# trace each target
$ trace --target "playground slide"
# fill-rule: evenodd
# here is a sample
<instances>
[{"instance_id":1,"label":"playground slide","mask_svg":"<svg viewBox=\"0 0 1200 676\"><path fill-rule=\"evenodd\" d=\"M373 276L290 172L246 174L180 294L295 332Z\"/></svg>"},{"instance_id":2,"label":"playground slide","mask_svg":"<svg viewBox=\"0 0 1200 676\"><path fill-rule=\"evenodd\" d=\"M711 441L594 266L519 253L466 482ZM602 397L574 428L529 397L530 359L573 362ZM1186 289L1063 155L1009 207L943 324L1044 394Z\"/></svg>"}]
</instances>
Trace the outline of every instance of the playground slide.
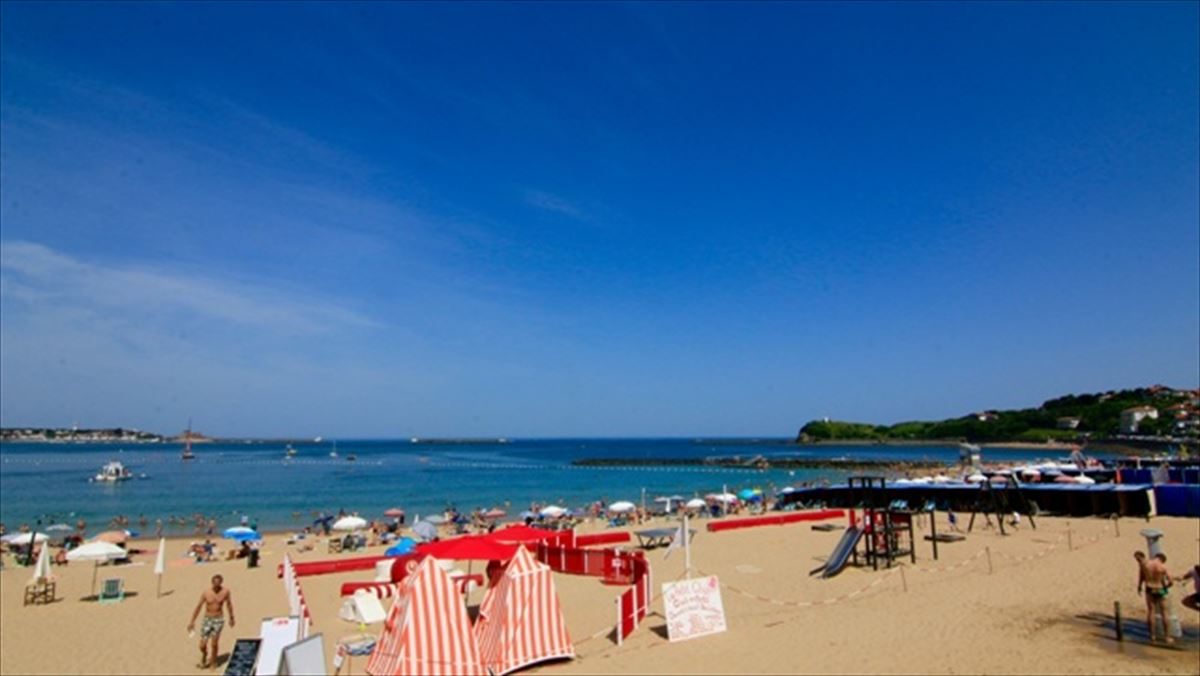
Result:
<instances>
[{"instance_id":1,"label":"playground slide","mask_svg":"<svg viewBox=\"0 0 1200 676\"><path fill-rule=\"evenodd\" d=\"M810 575L821 573L821 578L827 578L837 575L844 567L849 559L864 531L862 526L857 525L847 528L825 564L811 571Z\"/></svg>"}]
</instances>

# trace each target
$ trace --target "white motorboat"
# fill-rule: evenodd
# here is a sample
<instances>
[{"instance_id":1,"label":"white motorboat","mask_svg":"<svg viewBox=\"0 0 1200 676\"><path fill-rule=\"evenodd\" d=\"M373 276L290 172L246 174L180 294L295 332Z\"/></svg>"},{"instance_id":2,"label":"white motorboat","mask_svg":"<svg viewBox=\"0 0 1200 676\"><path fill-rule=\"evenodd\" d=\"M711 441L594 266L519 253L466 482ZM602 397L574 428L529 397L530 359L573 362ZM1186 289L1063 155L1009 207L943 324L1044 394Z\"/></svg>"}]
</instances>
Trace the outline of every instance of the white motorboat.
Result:
<instances>
[{"instance_id":1,"label":"white motorboat","mask_svg":"<svg viewBox=\"0 0 1200 676\"><path fill-rule=\"evenodd\" d=\"M111 461L102 467L100 471L93 479L93 481L102 482L117 482L133 478L133 473L128 469L119 461Z\"/></svg>"}]
</instances>

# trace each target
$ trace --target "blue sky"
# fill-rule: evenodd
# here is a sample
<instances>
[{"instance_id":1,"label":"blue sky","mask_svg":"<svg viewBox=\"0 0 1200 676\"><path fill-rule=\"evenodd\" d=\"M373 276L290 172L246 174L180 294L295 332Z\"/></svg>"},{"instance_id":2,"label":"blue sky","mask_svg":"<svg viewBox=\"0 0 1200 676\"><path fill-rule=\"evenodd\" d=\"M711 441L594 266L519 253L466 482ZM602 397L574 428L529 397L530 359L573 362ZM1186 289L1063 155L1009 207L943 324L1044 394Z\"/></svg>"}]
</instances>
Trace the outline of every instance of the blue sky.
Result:
<instances>
[{"instance_id":1,"label":"blue sky","mask_svg":"<svg viewBox=\"0 0 1200 676\"><path fill-rule=\"evenodd\" d=\"M814 416L887 422L1033 404L1060 394L1157 383L1195 387L1200 376L1200 18L1197 3L499 4L4 3L0 7L0 420L3 425L122 425L174 432L193 417L199 430L225 435L424 436L447 435L560 436L790 435Z\"/></svg>"}]
</instances>

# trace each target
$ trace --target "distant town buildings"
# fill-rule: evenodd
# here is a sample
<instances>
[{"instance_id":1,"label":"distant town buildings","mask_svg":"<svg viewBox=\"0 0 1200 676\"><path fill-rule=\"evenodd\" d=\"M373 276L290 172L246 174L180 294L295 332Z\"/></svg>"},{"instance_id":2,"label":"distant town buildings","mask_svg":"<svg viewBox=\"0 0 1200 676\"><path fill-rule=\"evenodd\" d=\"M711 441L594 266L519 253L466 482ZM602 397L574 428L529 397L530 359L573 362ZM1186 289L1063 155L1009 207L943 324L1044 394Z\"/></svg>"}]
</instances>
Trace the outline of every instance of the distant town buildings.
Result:
<instances>
[{"instance_id":1,"label":"distant town buildings","mask_svg":"<svg viewBox=\"0 0 1200 676\"><path fill-rule=\"evenodd\" d=\"M993 422L999 419L998 413L991 411L977 412L973 414L979 422Z\"/></svg>"}]
</instances>

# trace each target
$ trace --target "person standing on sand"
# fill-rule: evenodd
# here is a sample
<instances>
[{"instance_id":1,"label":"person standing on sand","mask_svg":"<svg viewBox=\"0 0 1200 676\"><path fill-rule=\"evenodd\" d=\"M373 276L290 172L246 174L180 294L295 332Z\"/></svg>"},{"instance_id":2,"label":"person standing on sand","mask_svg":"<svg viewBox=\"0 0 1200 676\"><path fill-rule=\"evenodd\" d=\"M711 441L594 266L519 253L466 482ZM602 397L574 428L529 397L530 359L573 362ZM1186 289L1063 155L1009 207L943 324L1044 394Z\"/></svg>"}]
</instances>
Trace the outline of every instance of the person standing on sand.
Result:
<instances>
[{"instance_id":1,"label":"person standing on sand","mask_svg":"<svg viewBox=\"0 0 1200 676\"><path fill-rule=\"evenodd\" d=\"M1185 574L1175 579L1177 582L1184 583L1190 579L1193 584L1193 593L1187 596L1182 599L1182 604L1190 609L1200 611L1200 564L1197 564Z\"/></svg>"},{"instance_id":2,"label":"person standing on sand","mask_svg":"<svg viewBox=\"0 0 1200 676\"><path fill-rule=\"evenodd\" d=\"M1160 553L1149 559L1141 558L1139 562L1143 561L1141 576L1139 580L1139 591L1144 581L1147 609L1147 621L1148 633L1151 641L1155 641L1155 630L1154 615L1156 610L1162 622L1164 639L1169 644L1175 641L1170 635L1165 601L1170 583L1170 575L1165 565L1166 561L1166 555Z\"/></svg>"},{"instance_id":3,"label":"person standing on sand","mask_svg":"<svg viewBox=\"0 0 1200 676\"><path fill-rule=\"evenodd\" d=\"M187 627L189 634L194 633L196 620L202 607L206 611L201 627L199 648L202 657L199 669L215 668L219 651L219 638L224 625L224 607L228 606L230 627L236 626L230 590L223 587L223 577L215 574L211 579L212 587L203 592ZM206 643L211 644L211 657Z\"/></svg>"}]
</instances>

